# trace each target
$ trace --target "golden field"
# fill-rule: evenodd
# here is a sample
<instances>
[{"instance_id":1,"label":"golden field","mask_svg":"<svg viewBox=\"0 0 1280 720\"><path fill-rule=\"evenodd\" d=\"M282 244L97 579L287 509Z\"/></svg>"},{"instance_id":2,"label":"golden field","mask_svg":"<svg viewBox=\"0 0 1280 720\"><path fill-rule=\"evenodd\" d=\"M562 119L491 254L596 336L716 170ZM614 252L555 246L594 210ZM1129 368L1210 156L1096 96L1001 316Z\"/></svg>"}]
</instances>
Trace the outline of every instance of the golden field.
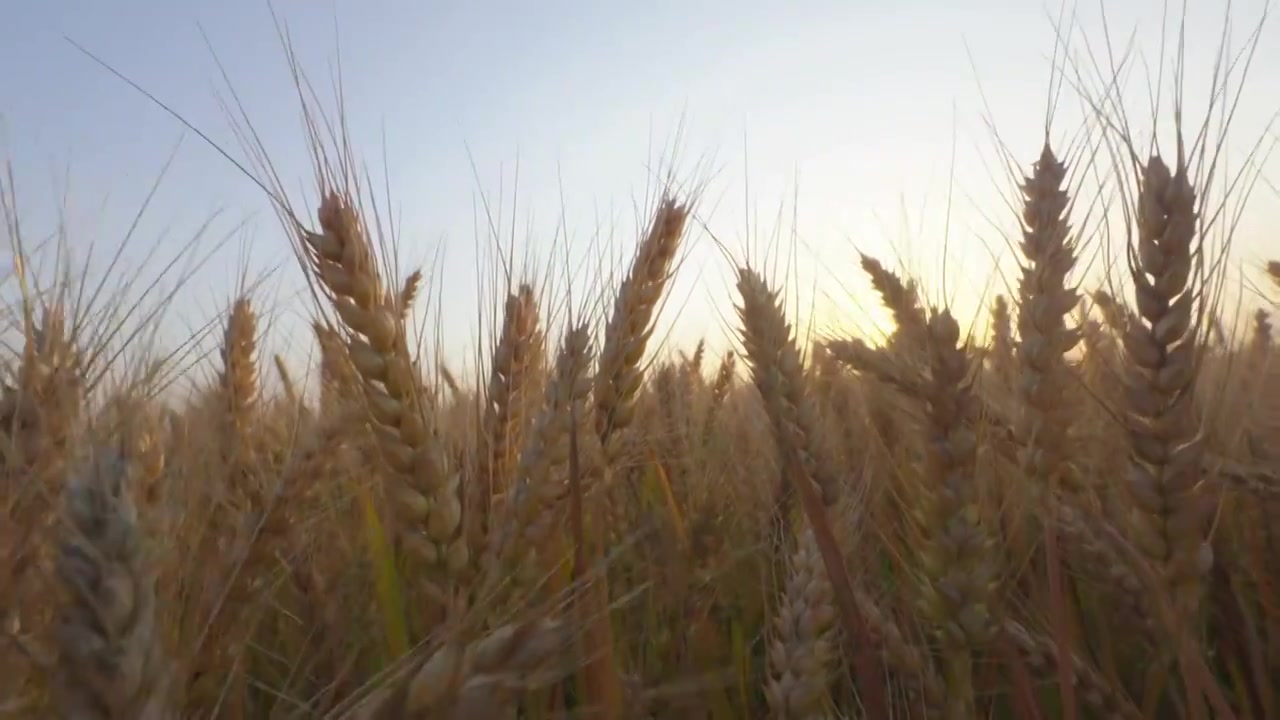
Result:
<instances>
[{"instance_id":1,"label":"golden field","mask_svg":"<svg viewBox=\"0 0 1280 720\"><path fill-rule=\"evenodd\" d=\"M735 293L720 300L736 341L724 355L697 346L658 354L654 324L697 218L698 197L673 188L653 205L628 267L598 314L543 292L533 277L510 276L480 382L467 382L419 353L410 325L428 289L422 273L395 267L379 213L366 200L352 149L311 125L318 204L293 208L278 183L265 181L314 295L315 384L299 381L280 357L265 356L253 294L229 298L216 374L189 403L163 402L156 388L164 360L119 368L91 327L112 317L70 278L47 290L32 286L20 260L5 281L22 290L8 317L23 340L4 357L0 548L0 716L76 718L715 718L1280 718L1280 464L1280 376L1274 369L1269 293L1259 294L1248 336L1227 337L1220 197L1210 198L1213 138L1194 137L1171 115L1158 117L1177 144L1148 150L1129 137L1126 123L1098 122L1090 129L1109 153L1124 260L1098 278L1081 267L1101 238L1082 218L1066 147L1025 148L1013 227L1019 272L976 328L873 256L842 272L867 276L896 325L884 344L838 334L804 337L780 281L747 260L731 260ZM5 201L6 231L21 260L16 205ZM1280 263L1253 273L1280 284Z\"/></svg>"}]
</instances>

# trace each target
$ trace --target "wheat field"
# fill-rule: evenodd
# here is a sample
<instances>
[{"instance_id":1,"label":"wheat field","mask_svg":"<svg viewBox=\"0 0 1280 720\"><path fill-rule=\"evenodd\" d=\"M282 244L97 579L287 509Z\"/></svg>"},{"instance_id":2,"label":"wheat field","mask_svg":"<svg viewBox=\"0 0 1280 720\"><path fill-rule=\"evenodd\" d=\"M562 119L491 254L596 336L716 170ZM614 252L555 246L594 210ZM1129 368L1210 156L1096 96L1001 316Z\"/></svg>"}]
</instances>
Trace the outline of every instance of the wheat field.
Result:
<instances>
[{"instance_id":1,"label":"wheat field","mask_svg":"<svg viewBox=\"0 0 1280 720\"><path fill-rule=\"evenodd\" d=\"M1222 332L1225 273L1218 270L1204 153L1170 114L1177 145L1149 151L1128 140L1118 123L1094 128L1112 141L1126 260L1101 279L1080 267L1097 238L1070 181L1080 154L1049 140L1018 159L1017 275L975 328L880 258L864 255L842 273L866 275L895 324L883 344L846 333L802 334L782 283L757 263L730 259L734 294L721 300L735 342L722 354L698 345L659 354L654 325L697 219L698 196L673 187L656 202L600 317L566 311L531 278L512 278L480 383L423 359L409 332L415 306L431 294L421 271L394 267L378 215L361 194L349 149L312 132L318 201L313 208L279 203L280 219L311 289L317 383L296 379L281 358L264 356L260 309L250 293L228 299L216 374L191 402L171 404L152 391L154 366L119 372L129 381L101 382L106 358L86 326L101 316L70 293L24 289L13 315L24 342L4 358L0 548L0 716L98 720L193 718L779 718L1280 718L1280 542L1271 523L1280 520L1280 376L1272 364L1271 297L1280 301L1280 262L1252 270L1263 285L1247 338Z\"/></svg>"}]
</instances>

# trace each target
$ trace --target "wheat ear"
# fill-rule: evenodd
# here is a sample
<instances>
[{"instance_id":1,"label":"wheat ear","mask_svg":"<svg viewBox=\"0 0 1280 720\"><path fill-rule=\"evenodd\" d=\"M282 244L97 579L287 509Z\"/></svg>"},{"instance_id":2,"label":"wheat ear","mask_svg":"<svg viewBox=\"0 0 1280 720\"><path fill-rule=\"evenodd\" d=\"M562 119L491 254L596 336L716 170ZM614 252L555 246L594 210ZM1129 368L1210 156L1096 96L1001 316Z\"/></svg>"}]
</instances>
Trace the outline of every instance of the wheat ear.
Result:
<instances>
[{"instance_id":1,"label":"wheat ear","mask_svg":"<svg viewBox=\"0 0 1280 720\"><path fill-rule=\"evenodd\" d=\"M1075 245L1068 220L1069 198L1063 187L1067 171L1046 142L1030 177L1024 179L1022 190L1024 197L1022 251L1026 261L1022 268L1019 295L1017 359L1019 366L1018 389L1024 402L1019 434L1028 447L1022 462L1039 487L1054 487L1075 477L1074 473L1062 472L1066 452L1063 404L1066 398L1069 380L1064 356L1079 343L1080 328L1067 326L1066 319L1078 303L1078 292L1067 284L1067 277L1076 263ZM1081 487L1068 488L1081 493Z\"/></svg>"},{"instance_id":2,"label":"wheat ear","mask_svg":"<svg viewBox=\"0 0 1280 720\"><path fill-rule=\"evenodd\" d=\"M1270 280L1278 287L1280 287L1280 261L1271 260L1266 262L1265 267L1265 272Z\"/></svg>"},{"instance_id":3,"label":"wheat ear","mask_svg":"<svg viewBox=\"0 0 1280 720\"><path fill-rule=\"evenodd\" d=\"M806 394L802 360L777 296L754 271L744 269L739 272L739 291L743 301L738 311L742 327L743 344L751 365L752 376L764 402L780 450L797 471L820 489L824 505L831 507L839 500L840 489L823 458L825 452L819 441L819 413L811 398Z\"/></svg>"},{"instance_id":4,"label":"wheat ear","mask_svg":"<svg viewBox=\"0 0 1280 720\"><path fill-rule=\"evenodd\" d=\"M521 415L526 405L525 396L535 358L544 351L536 301L531 287L523 284L517 292L509 296L506 303L502 330L492 356L492 366L485 401L478 474L475 528L481 538L487 535L491 501L494 496L509 489L521 446L525 420Z\"/></svg>"},{"instance_id":5,"label":"wheat ear","mask_svg":"<svg viewBox=\"0 0 1280 720\"><path fill-rule=\"evenodd\" d=\"M942 649L947 695L946 718L970 717L973 696L972 651L988 643L994 630L992 614L998 571L995 543L983 526L976 481L977 435L967 419L974 416L968 355L959 344L959 328L949 311L935 313L928 324L928 354L931 368L926 428L925 471L917 502L911 512L925 543L920 556L920 602L922 614L934 624Z\"/></svg>"},{"instance_id":6,"label":"wheat ear","mask_svg":"<svg viewBox=\"0 0 1280 720\"><path fill-rule=\"evenodd\" d=\"M319 348L320 362L320 409L323 414L338 411L340 406L354 395L359 396L361 385L358 374L350 362L344 341L341 335L331 327L316 320L313 326Z\"/></svg>"},{"instance_id":7,"label":"wheat ear","mask_svg":"<svg viewBox=\"0 0 1280 720\"><path fill-rule=\"evenodd\" d=\"M1019 462L1030 481L1029 490L1046 508L1054 505L1061 490L1078 497L1091 495L1067 461L1070 451L1066 405L1069 379L1065 357L1080 341L1081 329L1067 326L1067 318L1080 300L1074 287L1069 287L1067 279L1076 262L1076 251L1068 218L1070 199L1064 187L1067 168L1057 159L1047 139L1029 177L1023 178L1022 251L1025 261L1022 266L1018 300L1017 390L1022 400L1022 412L1015 431L1024 445ZM1057 534L1051 522L1045 524L1045 553L1053 617L1065 617L1065 582ZM1075 715L1076 701L1070 663L1059 662L1064 711L1069 716ZM1070 653L1070 638L1059 622L1054 626L1061 653Z\"/></svg>"},{"instance_id":8,"label":"wheat ear","mask_svg":"<svg viewBox=\"0 0 1280 720\"><path fill-rule=\"evenodd\" d=\"M725 352L711 386L711 395L706 411L702 433L702 438L704 443L709 440L715 427L718 416L732 387L736 360L736 355L732 352Z\"/></svg>"},{"instance_id":9,"label":"wheat ear","mask_svg":"<svg viewBox=\"0 0 1280 720\"><path fill-rule=\"evenodd\" d=\"M1014 342L1012 330L1012 323L1008 299L1003 295L996 295L991 308L991 334L992 338L990 356L991 368L1003 382L1010 382L1013 377L1014 351Z\"/></svg>"},{"instance_id":10,"label":"wheat ear","mask_svg":"<svg viewBox=\"0 0 1280 720\"><path fill-rule=\"evenodd\" d=\"M904 282L898 275L884 267L875 257L860 253L860 263L863 270L871 280L873 287L881 297L884 306L890 310L894 318L896 327L890 339L890 346L909 353L923 350L927 332L927 321L925 312L921 306L917 290L911 282Z\"/></svg>"},{"instance_id":11,"label":"wheat ear","mask_svg":"<svg viewBox=\"0 0 1280 720\"><path fill-rule=\"evenodd\" d=\"M136 526L136 512L126 484L128 471L124 459L115 454L101 451L85 474L74 477L66 489L65 510L69 536L61 548L57 572L69 596L58 627L58 698L65 718L77 720L158 720L177 717L169 706L167 667L156 618L153 578L142 553L142 541Z\"/></svg>"},{"instance_id":12,"label":"wheat ear","mask_svg":"<svg viewBox=\"0 0 1280 720\"><path fill-rule=\"evenodd\" d=\"M1182 160L1173 174L1157 155L1145 166L1138 195L1137 246L1129 251L1137 313L1123 338L1129 364L1129 428L1131 463L1128 486L1132 502L1131 529L1135 544L1164 576L1177 621L1190 630L1200 604L1202 577L1212 565L1212 551L1205 534L1212 498L1201 483L1202 447L1193 400L1197 348L1194 312L1195 293L1189 283L1193 268L1193 246L1197 233L1196 195Z\"/></svg>"},{"instance_id":13,"label":"wheat ear","mask_svg":"<svg viewBox=\"0 0 1280 720\"><path fill-rule=\"evenodd\" d=\"M420 291L423 278L422 270L416 269L406 277L397 299L397 305L400 310L402 320L407 319L409 313Z\"/></svg>"},{"instance_id":14,"label":"wheat ear","mask_svg":"<svg viewBox=\"0 0 1280 720\"><path fill-rule=\"evenodd\" d=\"M256 351L257 319L248 298L242 297L234 301L227 320L221 352L223 367L219 380L223 399L226 404L226 421L228 425L225 440L233 466L248 465L252 435L252 426L258 403L258 369Z\"/></svg>"},{"instance_id":15,"label":"wheat ear","mask_svg":"<svg viewBox=\"0 0 1280 720\"><path fill-rule=\"evenodd\" d=\"M516 481L504 508L503 522L496 525L489 537L486 588L490 588L500 580L532 581L546 569L535 566L530 560L541 550L545 552L547 541L563 518L554 510L566 493L563 474L569 459L569 430L573 420L587 417L591 389L590 366L593 358L589 332L584 324L567 331L558 353L552 377L545 387L545 399L521 453L515 475Z\"/></svg>"},{"instance_id":16,"label":"wheat ear","mask_svg":"<svg viewBox=\"0 0 1280 720\"><path fill-rule=\"evenodd\" d=\"M835 608L831 589L813 533L806 522L801 529L791 558L783 596L774 618L774 633L768 642L767 657L769 674L764 691L774 717L780 720L806 720L830 717L831 705L829 686L838 655Z\"/></svg>"},{"instance_id":17,"label":"wheat ear","mask_svg":"<svg viewBox=\"0 0 1280 720\"><path fill-rule=\"evenodd\" d=\"M1113 686L1100 673L1079 657L1071 655L1068 660L1072 665L1072 676L1077 684L1083 703L1097 713L1096 717L1112 720L1137 720L1143 716L1124 693ZM1004 634L1024 656L1033 670L1046 679L1054 675L1060 653L1052 640L1032 633L1013 620L1005 620L1000 628Z\"/></svg>"},{"instance_id":18,"label":"wheat ear","mask_svg":"<svg viewBox=\"0 0 1280 720\"><path fill-rule=\"evenodd\" d=\"M451 576L461 575L470 565L470 553L461 530L462 510L459 492L460 478L427 413L407 345L401 311L385 291L365 229L349 199L331 192L319 207L320 234L304 232L304 243L310 256L313 272L327 291L329 299L347 331L346 354L361 377L364 396L383 460L390 470L388 493L398 520L397 534L402 546L421 561L444 569Z\"/></svg>"},{"instance_id":19,"label":"wheat ear","mask_svg":"<svg viewBox=\"0 0 1280 720\"><path fill-rule=\"evenodd\" d=\"M739 268L737 286L742 303L738 309L742 339L751 367L752 378L765 405L784 464L780 497L786 499L793 490L800 498L805 516L818 544L847 641L859 647L853 659L858 687L870 712L882 714L887 711L877 662L863 641L870 636L865 620L858 609L847 567L827 516L840 497L840 488L833 479L818 435L817 410L805 390L806 381L797 346L777 293L753 269ZM785 504L775 511L775 517L785 518ZM780 530L786 523L777 521Z\"/></svg>"},{"instance_id":20,"label":"wheat ear","mask_svg":"<svg viewBox=\"0 0 1280 720\"><path fill-rule=\"evenodd\" d=\"M1104 323L1112 332L1116 333L1122 337L1127 332L1129 324L1133 319L1132 313L1122 305L1109 293L1102 289L1096 289L1089 294L1103 318Z\"/></svg>"},{"instance_id":21,"label":"wheat ear","mask_svg":"<svg viewBox=\"0 0 1280 720\"><path fill-rule=\"evenodd\" d=\"M572 634L568 625L562 622L544 619L501 626L482 638L465 645L451 643L439 648L417 667L391 686L390 690L358 716L367 720L462 720L488 718L515 718L520 693L548 686L565 678L570 672L569 662Z\"/></svg>"},{"instance_id":22,"label":"wheat ear","mask_svg":"<svg viewBox=\"0 0 1280 720\"><path fill-rule=\"evenodd\" d=\"M610 319L607 324L595 382L594 394L596 431L607 453L612 446L609 440L614 433L630 425L634 412L635 399L643 381L641 363L652 331L653 320L666 285L682 238L689 213L688 207L668 198L661 202L639 247L629 273L619 288Z\"/></svg>"},{"instance_id":23,"label":"wheat ear","mask_svg":"<svg viewBox=\"0 0 1280 720\"><path fill-rule=\"evenodd\" d=\"M905 676L919 678L918 693L923 701L926 716L932 718L939 716L945 705L945 687L928 653L907 640L893 618L885 614L873 599L860 590L855 590L855 597L860 611L877 637L880 645L891 668Z\"/></svg>"}]
</instances>

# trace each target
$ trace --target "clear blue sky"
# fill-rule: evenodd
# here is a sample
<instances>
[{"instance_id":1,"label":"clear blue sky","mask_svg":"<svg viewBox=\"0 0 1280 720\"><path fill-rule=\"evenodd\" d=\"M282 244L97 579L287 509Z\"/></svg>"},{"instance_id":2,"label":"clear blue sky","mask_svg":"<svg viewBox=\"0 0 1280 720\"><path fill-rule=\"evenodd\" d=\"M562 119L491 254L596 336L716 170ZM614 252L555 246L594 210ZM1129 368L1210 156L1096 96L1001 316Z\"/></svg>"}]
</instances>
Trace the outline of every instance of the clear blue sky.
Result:
<instances>
[{"instance_id":1,"label":"clear blue sky","mask_svg":"<svg viewBox=\"0 0 1280 720\"><path fill-rule=\"evenodd\" d=\"M799 257L794 277L806 315L814 294L819 323L866 327L880 320L855 265L857 247L893 263L901 256L939 296L949 179L954 178L946 292L969 314L991 279L992 252L1008 254L989 217L1006 233L1017 226L1003 201L1010 189L984 119L980 87L1005 145L1025 165L1039 153L1058 5L1016 0L843 0L781 2L437 3L412 0L275 0L307 72L326 89L339 45L353 140L375 174L388 172L408 265L428 263L441 252L429 293L444 316L443 343L451 357L475 347L477 279L488 278L492 245L473 214L481 192L496 203L501 187L509 226L515 165L521 167L514 219L520 248L546 263L565 241L554 234L563 201L569 245L582 248L603 232L615 258L632 246L635 211L663 150L683 127L678 170L711 169L703 217L736 254L759 258L773 232ZM173 255L215 211L220 213L201 249L230 238L180 294L168 322L170 341L215 316L231 300L239 267L278 268L262 298L281 324L267 349L303 352L308 299L293 297L300 275L273 215L255 187L173 119L75 50L63 36L83 44L239 155L218 96L222 84L203 30L287 184L306 190L310 179L292 86L265 0L184 3L156 0L10 0L0 27L0 144L14 163L23 220L31 237L53 228L65 203L73 250L114 248L175 146L177 156L139 230L133 259L154 247ZM703 334L722 347L731 321L732 287L714 245L699 231L665 319L678 320L673 338L683 344ZM1078 56L1105 43L1099 12L1105 4L1115 47L1122 49L1132 34L1147 68L1157 63L1162 5L1158 0L1080 2L1072 48ZM1280 105L1271 90L1280 80L1280 33L1268 23L1237 118L1227 161L1235 170ZM1188 114L1200 121L1221 26L1223 2L1192 2L1188 41ZM1275 191L1259 186L1237 241L1235 260L1248 263L1279 255L1264 232L1280 218ZM1264 7L1261 0L1235 1L1232 46L1241 47ZM1054 139L1062 143L1080 127L1081 102L1068 91L1055 123ZM1127 105L1140 132L1149 126L1142 66L1136 64Z\"/></svg>"}]
</instances>

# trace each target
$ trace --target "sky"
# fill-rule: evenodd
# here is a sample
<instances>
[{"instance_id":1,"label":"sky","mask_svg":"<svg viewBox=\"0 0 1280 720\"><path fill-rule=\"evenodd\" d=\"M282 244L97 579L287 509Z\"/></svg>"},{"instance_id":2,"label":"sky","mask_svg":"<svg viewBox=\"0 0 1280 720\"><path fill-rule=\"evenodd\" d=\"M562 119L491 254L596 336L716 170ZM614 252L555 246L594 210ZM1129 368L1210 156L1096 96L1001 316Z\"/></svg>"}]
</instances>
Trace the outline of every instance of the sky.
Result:
<instances>
[{"instance_id":1,"label":"sky","mask_svg":"<svg viewBox=\"0 0 1280 720\"><path fill-rule=\"evenodd\" d=\"M878 333L887 323L856 265L859 250L918 276L931 302L951 301L963 323L975 319L993 292L1010 292L1016 271L1008 238L1018 231L1009 162L1025 170L1041 150L1058 40L1066 39L1071 61L1049 128L1056 149L1072 147L1101 85L1090 57L1105 65L1108 39L1117 56L1132 46L1121 96L1139 142L1151 136L1150 86L1163 88L1159 136L1167 142L1172 125L1170 48L1159 79L1161 41L1176 42L1177 8L1156 0L1110 0L1066 6L1023 0L832 0L612 3L427 2L418 0L229 0L178 4L169 0L8 0L0 37L0 152L11 161L19 215L28 244L61 228L69 252L104 277L183 278L164 316L159 344L168 349L218 320L235 296L246 268L258 306L271 325L262 349L303 363L313 346L306 323L314 308L286 237L261 190L205 140L75 47L81 45L158 99L238 160L245 158L224 103L232 90L299 208L314 208L314 194L297 98L272 16L273 8L324 105L332 111L337 67L352 143L390 202L386 213L399 230L401 276L420 265L427 273L426 333L450 363L470 364L491 330L496 252L514 237L516 255L548 269L581 307L629 257L658 183L668 175L701 188L694 227L661 323L664 348L686 347L703 336L713 348L729 348L735 328L732 261L751 261L788 289L789 310L803 331ZM1233 261L1246 277L1275 253L1271 232L1280 216L1278 161L1269 158L1280 68L1280 31L1266 23L1235 111L1218 178L1260 176L1233 239ZM1194 131L1204 121L1227 2L1196 0L1188 5L1184 115ZM1261 0L1231 2L1228 48L1242 52L1266 7ZM1074 167L1082 185L1108 173L1077 146ZM1095 273L1103 264L1095 251L1080 272ZM107 263L128 236L121 263Z\"/></svg>"}]
</instances>

